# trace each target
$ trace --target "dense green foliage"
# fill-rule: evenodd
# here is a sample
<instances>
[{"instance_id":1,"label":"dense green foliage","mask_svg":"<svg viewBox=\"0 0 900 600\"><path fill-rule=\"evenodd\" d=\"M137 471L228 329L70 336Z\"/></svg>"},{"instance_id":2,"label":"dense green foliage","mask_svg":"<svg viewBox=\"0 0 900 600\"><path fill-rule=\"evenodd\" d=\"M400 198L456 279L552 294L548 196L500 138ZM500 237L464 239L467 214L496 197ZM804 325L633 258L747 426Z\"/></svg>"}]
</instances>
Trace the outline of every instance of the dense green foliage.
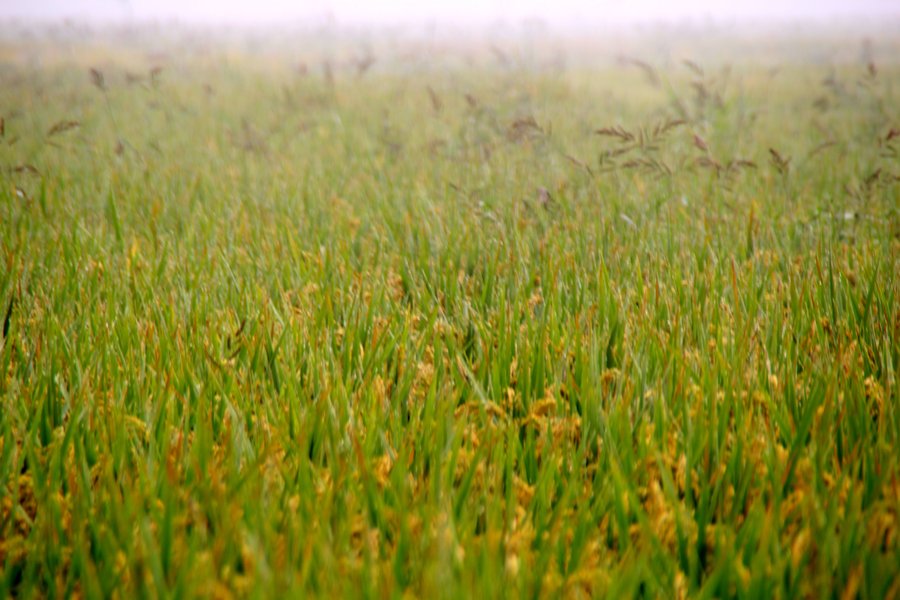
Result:
<instances>
[{"instance_id":1,"label":"dense green foliage","mask_svg":"<svg viewBox=\"0 0 900 600\"><path fill-rule=\"evenodd\" d=\"M892 64L734 66L692 54L693 64L552 65L489 52L464 60L383 59L371 66L334 59L299 69L282 55L237 57L220 48L183 61L87 48L73 59L26 63L7 51L0 67L0 318L0 595L344 595L448 597L552 594L738 597L883 597L900 593L900 409L898 405L900 257L900 71Z\"/></svg>"}]
</instances>

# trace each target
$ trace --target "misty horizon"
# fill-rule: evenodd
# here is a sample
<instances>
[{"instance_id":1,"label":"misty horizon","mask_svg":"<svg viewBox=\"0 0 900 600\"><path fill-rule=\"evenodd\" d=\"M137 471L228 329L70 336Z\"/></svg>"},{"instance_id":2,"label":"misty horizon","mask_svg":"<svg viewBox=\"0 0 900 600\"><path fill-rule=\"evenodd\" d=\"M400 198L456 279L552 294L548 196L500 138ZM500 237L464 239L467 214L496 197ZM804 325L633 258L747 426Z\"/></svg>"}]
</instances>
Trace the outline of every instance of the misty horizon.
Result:
<instances>
[{"instance_id":1,"label":"misty horizon","mask_svg":"<svg viewBox=\"0 0 900 600\"><path fill-rule=\"evenodd\" d=\"M407 0L382 0L378 2L360 3L353 0L311 0L299 3L276 0L262 0L255 3L206 0L188 3L171 0L78 0L70 2L47 0L25 4L0 3L0 18L38 22L72 20L78 21L140 23L166 21L205 25L261 25L302 23L362 26L449 24L454 25L488 25L500 21L533 21L559 27L595 25L631 25L649 23L716 23L720 24L806 22L839 24L848 20L877 21L900 19L900 5L886 0L866 0L859 2L843 2L835 0L793 2L788 4L771 0L723 4L705 0L691 0L674 4L658 0L643 0L626 6L611 2L592 2L585 0L561 0L550 7L539 1L512 2L505 0L482 2L471 0L418 3Z\"/></svg>"}]
</instances>

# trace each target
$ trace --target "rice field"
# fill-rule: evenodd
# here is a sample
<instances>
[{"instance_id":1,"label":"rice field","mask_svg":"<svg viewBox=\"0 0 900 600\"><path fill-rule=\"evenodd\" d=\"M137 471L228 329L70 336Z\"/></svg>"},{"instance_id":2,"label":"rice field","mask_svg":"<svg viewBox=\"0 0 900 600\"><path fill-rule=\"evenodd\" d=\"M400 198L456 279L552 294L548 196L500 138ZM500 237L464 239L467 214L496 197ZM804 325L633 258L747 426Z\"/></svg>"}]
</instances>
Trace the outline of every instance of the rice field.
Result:
<instances>
[{"instance_id":1,"label":"rice field","mask_svg":"<svg viewBox=\"0 0 900 600\"><path fill-rule=\"evenodd\" d=\"M389 38L316 34L214 38L199 32L121 31L105 34L68 27L0 36L0 597L434 597L900 598L900 305L900 38L890 33L802 38L665 35L611 40Z\"/></svg>"}]
</instances>

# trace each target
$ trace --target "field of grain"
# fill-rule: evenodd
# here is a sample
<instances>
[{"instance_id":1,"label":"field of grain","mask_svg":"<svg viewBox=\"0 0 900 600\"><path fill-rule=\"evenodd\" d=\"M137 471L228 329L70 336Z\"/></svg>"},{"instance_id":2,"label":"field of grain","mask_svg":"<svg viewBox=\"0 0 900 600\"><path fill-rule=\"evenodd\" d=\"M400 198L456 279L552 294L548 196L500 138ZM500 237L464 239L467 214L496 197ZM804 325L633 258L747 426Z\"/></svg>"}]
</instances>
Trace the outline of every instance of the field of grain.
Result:
<instances>
[{"instance_id":1,"label":"field of grain","mask_svg":"<svg viewBox=\"0 0 900 600\"><path fill-rule=\"evenodd\" d=\"M604 41L543 36L397 39L316 33L214 37L202 32L122 31L103 34L72 26L0 35L0 597L535 597L900 598L900 305L900 39L889 34L810 36L672 32Z\"/></svg>"}]
</instances>

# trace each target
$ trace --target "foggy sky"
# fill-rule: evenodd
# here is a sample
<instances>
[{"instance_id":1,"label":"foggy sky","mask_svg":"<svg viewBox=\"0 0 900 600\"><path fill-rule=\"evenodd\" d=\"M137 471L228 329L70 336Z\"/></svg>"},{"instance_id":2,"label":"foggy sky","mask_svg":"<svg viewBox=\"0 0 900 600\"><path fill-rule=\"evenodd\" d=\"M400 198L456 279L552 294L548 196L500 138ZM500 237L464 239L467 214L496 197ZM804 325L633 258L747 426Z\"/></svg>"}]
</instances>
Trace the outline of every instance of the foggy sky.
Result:
<instances>
[{"instance_id":1,"label":"foggy sky","mask_svg":"<svg viewBox=\"0 0 900 600\"><path fill-rule=\"evenodd\" d=\"M900 0L766 0L746 1L686 0L678 2L663 0L435 0L426 1L406 0L115 0L0 0L0 19L59 20L68 18L97 21L178 21L188 23L229 24L255 24L327 21L353 25L410 24L434 22L465 24L489 23L498 19L515 20L534 18L556 25L595 23L616 23L710 21L726 22L803 20L836 21L851 18L877 19L900 18Z\"/></svg>"}]
</instances>

